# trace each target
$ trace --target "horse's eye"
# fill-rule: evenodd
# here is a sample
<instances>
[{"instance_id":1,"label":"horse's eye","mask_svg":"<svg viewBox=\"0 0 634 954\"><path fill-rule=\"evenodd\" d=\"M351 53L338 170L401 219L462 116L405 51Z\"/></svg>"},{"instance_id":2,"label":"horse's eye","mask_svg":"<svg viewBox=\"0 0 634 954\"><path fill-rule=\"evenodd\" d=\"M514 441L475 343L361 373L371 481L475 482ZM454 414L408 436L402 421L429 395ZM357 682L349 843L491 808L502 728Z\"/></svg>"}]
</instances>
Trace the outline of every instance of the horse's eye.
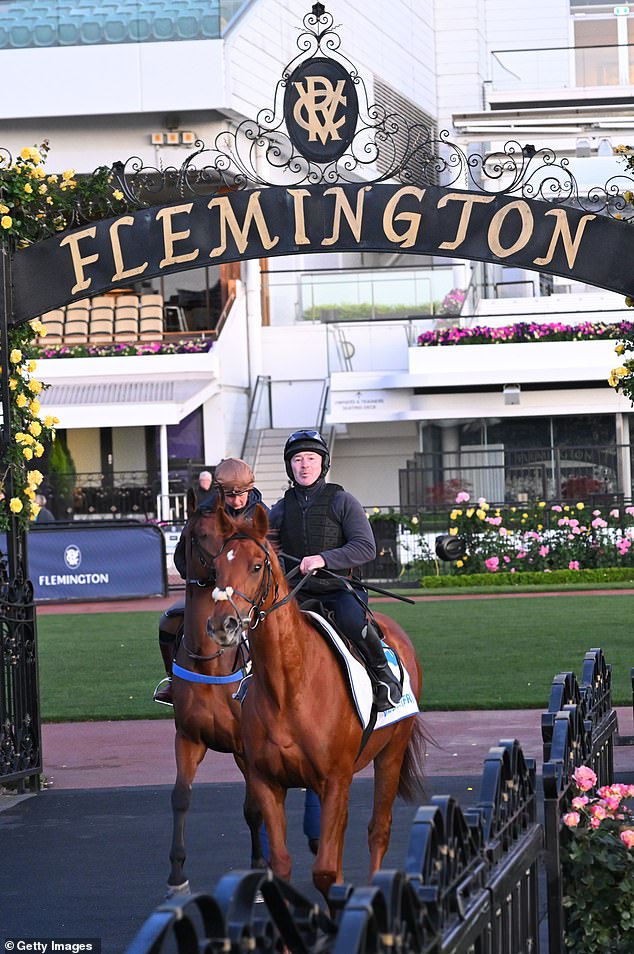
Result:
<instances>
[{"instance_id":1,"label":"horse's eye","mask_svg":"<svg viewBox=\"0 0 634 954\"><path fill-rule=\"evenodd\" d=\"M260 563L255 563L252 569L253 574L254 573L259 573L262 569L262 564Z\"/></svg>"}]
</instances>

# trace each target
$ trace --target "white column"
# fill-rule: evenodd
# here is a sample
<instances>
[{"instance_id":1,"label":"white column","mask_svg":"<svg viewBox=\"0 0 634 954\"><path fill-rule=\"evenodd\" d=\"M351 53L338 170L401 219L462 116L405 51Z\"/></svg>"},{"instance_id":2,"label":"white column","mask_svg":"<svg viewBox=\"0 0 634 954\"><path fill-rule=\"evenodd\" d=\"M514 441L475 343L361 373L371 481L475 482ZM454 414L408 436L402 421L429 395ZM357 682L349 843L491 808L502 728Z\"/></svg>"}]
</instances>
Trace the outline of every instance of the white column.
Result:
<instances>
[{"instance_id":1,"label":"white column","mask_svg":"<svg viewBox=\"0 0 634 954\"><path fill-rule=\"evenodd\" d=\"M632 479L630 449L630 435L629 416L620 412L615 414L616 432L617 456L618 486L616 491L623 494L626 503L630 503L632 499Z\"/></svg>"},{"instance_id":2,"label":"white column","mask_svg":"<svg viewBox=\"0 0 634 954\"><path fill-rule=\"evenodd\" d=\"M163 424L160 427L159 441L160 453L161 493L160 497L159 518L164 521L169 521L170 517L169 484L168 452L167 433L167 425Z\"/></svg>"}]
</instances>

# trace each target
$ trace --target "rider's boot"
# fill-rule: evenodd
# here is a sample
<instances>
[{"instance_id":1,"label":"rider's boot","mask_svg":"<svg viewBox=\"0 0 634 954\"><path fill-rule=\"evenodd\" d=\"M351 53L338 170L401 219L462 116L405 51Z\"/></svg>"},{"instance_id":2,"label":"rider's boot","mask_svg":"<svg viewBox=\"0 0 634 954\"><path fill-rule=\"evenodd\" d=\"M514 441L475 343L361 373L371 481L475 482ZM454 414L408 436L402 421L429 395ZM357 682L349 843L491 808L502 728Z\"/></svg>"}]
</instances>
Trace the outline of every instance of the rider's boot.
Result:
<instances>
[{"instance_id":1,"label":"rider's boot","mask_svg":"<svg viewBox=\"0 0 634 954\"><path fill-rule=\"evenodd\" d=\"M362 643L358 644L371 669L371 677L374 683L375 701L378 711L385 711L398 705L402 697L402 690L399 680L392 671L386 659L379 634L372 620L368 620L362 631Z\"/></svg>"},{"instance_id":2,"label":"rider's boot","mask_svg":"<svg viewBox=\"0 0 634 954\"><path fill-rule=\"evenodd\" d=\"M154 701L167 705L173 705L172 684L172 670L174 646L173 639L170 643L159 640L159 646L165 667L166 674L166 678L160 681L155 690L153 695Z\"/></svg>"}]
</instances>

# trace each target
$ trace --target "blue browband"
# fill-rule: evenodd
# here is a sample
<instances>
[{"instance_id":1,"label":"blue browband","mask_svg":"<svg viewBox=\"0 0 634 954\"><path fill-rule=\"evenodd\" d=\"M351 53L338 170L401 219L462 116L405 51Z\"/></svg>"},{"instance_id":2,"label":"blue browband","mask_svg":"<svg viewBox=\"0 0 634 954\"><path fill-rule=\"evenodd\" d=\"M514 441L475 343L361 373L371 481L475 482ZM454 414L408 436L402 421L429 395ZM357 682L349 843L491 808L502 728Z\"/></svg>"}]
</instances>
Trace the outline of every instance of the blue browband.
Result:
<instances>
[{"instance_id":1,"label":"blue browband","mask_svg":"<svg viewBox=\"0 0 634 954\"><path fill-rule=\"evenodd\" d=\"M209 676L185 669L174 662L172 669L173 676L176 676L190 682L209 684L224 684L239 681L245 677L246 671L242 669L224 676Z\"/></svg>"}]
</instances>

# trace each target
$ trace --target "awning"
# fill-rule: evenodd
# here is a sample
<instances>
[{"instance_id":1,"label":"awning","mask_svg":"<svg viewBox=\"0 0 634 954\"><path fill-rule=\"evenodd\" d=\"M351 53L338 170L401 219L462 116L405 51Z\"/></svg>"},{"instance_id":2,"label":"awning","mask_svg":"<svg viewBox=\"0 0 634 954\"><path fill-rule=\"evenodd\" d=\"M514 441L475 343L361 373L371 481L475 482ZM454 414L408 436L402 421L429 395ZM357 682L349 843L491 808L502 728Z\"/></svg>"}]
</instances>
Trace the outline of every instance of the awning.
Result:
<instances>
[{"instance_id":1,"label":"awning","mask_svg":"<svg viewBox=\"0 0 634 954\"><path fill-rule=\"evenodd\" d=\"M59 418L59 427L67 429L177 424L220 390L216 377L204 380L167 380L163 377L157 380L124 381L116 380L108 381L53 383L39 396L43 414L50 414Z\"/></svg>"}]
</instances>

